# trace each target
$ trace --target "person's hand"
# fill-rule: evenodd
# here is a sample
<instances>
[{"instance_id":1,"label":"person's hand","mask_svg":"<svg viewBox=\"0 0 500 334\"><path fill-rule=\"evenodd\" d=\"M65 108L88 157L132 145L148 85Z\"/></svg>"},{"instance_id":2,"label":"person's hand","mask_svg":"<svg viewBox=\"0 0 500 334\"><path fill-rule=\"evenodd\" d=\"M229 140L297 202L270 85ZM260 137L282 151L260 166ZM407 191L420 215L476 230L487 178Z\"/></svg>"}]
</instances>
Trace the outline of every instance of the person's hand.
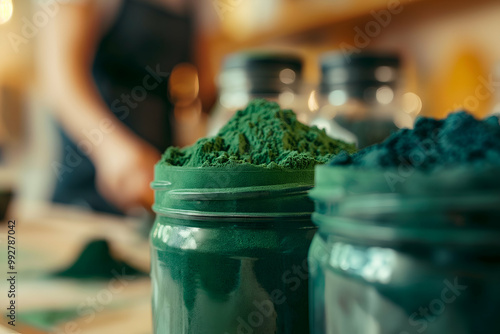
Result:
<instances>
[{"instance_id":1,"label":"person's hand","mask_svg":"<svg viewBox=\"0 0 500 334\"><path fill-rule=\"evenodd\" d=\"M150 209L154 202L154 191L149 187L154 178L154 166L159 160L161 156L159 152L149 144L132 134L128 134L125 136L108 138L98 150L93 158L94 163L96 167L96 178L97 188L102 195L109 201L124 211L140 206Z\"/></svg>"}]
</instances>

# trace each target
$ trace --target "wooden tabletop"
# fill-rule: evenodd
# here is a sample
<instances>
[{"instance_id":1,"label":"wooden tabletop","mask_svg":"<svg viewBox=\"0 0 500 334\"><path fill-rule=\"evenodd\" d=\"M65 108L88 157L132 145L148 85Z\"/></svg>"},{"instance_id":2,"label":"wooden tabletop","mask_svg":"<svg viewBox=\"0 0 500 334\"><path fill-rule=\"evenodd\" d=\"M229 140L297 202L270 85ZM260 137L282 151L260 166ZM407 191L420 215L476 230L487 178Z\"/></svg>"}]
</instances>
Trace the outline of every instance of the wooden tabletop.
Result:
<instances>
[{"instance_id":1,"label":"wooden tabletop","mask_svg":"<svg viewBox=\"0 0 500 334\"><path fill-rule=\"evenodd\" d=\"M16 327L10 326L5 322L9 319L2 318L0 333L21 333L26 334L53 333L108 334L112 333L145 334L152 334L150 279L147 275L138 275L122 277L120 272L108 280L90 280L57 278L49 274L70 266L80 254L82 250L89 241L103 239L108 240L113 257L142 270L149 271L149 249L147 237L147 224L143 221L96 214L65 207L59 207L42 205L35 210L36 214L12 210L6 219L16 219L16 264L17 268ZM0 243L2 248L6 250L7 224L1 224ZM3 271L7 273L6 251L2 250L0 264ZM2 308L10 302L3 290L0 294L0 304Z\"/></svg>"}]
</instances>

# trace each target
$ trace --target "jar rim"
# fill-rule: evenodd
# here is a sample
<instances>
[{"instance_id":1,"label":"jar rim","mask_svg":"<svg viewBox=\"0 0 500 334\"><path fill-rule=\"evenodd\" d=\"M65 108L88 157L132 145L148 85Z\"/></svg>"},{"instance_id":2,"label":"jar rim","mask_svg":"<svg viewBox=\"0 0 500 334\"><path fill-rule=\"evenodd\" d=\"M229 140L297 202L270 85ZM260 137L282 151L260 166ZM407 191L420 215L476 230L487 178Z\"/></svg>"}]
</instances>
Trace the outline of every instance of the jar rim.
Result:
<instances>
[{"instance_id":1,"label":"jar rim","mask_svg":"<svg viewBox=\"0 0 500 334\"><path fill-rule=\"evenodd\" d=\"M313 204L308 197L309 190L314 186L314 170L273 169L248 165L240 165L222 168L216 167L182 167L157 164L155 168L155 181L151 184L155 192L155 204L152 209L159 215L173 217L188 217L208 220L216 217L228 222L232 220L285 218L294 219L302 219L313 212Z\"/></svg>"},{"instance_id":2,"label":"jar rim","mask_svg":"<svg viewBox=\"0 0 500 334\"><path fill-rule=\"evenodd\" d=\"M336 166L317 166L315 170L315 187L310 193L312 199L322 201L337 201L351 196L381 194L397 194L401 196L429 196L444 197L457 194L490 192L500 195L500 166L486 166L482 167L472 166L455 167L428 172L420 171L410 167L385 168L371 168Z\"/></svg>"},{"instance_id":3,"label":"jar rim","mask_svg":"<svg viewBox=\"0 0 500 334\"><path fill-rule=\"evenodd\" d=\"M366 194L346 197L340 203L336 201L329 202L324 200L321 207L326 208L330 206L335 207L335 211L342 216L358 216L362 209L367 214L377 215L405 213L411 214L428 213L430 214L441 211L452 212L467 212L483 210L488 210L488 212L500 212L500 192L488 192L480 193L465 193L451 194L448 196L433 196L405 195L384 193ZM329 211L324 209L322 211Z\"/></svg>"},{"instance_id":4,"label":"jar rim","mask_svg":"<svg viewBox=\"0 0 500 334\"><path fill-rule=\"evenodd\" d=\"M316 209L313 220L321 230L333 233L358 233L358 238L368 237L387 241L394 237L394 243L403 240L434 242L450 242L484 244L500 237L500 192L499 167L478 168L453 168L432 173L414 172L393 188L386 178L387 173L397 173L398 169L374 170L355 168L321 166L316 169L316 184L309 196L315 201ZM351 221L354 226L342 225L344 221Z\"/></svg>"},{"instance_id":5,"label":"jar rim","mask_svg":"<svg viewBox=\"0 0 500 334\"><path fill-rule=\"evenodd\" d=\"M374 242L388 244L413 243L418 244L439 244L443 246L476 246L487 247L491 246L498 247L498 241L500 237L500 229L496 228L491 228L487 229L480 227L436 226L429 225L423 226L408 224L402 221L397 225L384 225L372 220L366 220L349 217L333 217L324 215L314 212L312 216L313 223L318 226L320 234L326 234L333 237L355 240L362 242Z\"/></svg>"}]
</instances>

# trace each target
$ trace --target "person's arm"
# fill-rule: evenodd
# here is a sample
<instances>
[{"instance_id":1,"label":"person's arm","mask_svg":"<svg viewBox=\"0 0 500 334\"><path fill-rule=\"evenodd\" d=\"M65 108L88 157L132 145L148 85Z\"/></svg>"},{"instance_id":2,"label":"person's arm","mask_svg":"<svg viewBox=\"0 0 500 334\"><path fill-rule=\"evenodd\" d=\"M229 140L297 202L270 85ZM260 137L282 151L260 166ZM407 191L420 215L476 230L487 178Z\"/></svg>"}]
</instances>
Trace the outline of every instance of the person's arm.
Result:
<instances>
[{"instance_id":1,"label":"person's arm","mask_svg":"<svg viewBox=\"0 0 500 334\"><path fill-rule=\"evenodd\" d=\"M91 73L91 67L99 37L97 7L93 1L79 1L74 3L60 3L59 11L41 32L39 66L42 83L54 107L56 116L66 131L81 148L86 151L96 167L98 188L107 199L120 207L125 208L141 204L149 207L153 201L153 194L148 185L153 177L153 165L160 157L159 153L139 138L123 125L109 109L97 91Z\"/></svg>"}]
</instances>

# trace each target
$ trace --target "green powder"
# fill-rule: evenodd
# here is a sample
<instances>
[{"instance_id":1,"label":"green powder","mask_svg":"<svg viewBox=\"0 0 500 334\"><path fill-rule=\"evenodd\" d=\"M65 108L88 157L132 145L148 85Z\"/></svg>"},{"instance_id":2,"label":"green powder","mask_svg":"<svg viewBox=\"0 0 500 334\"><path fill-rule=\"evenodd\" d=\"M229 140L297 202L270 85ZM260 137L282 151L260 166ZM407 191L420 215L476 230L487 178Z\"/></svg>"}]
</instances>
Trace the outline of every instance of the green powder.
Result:
<instances>
[{"instance_id":1,"label":"green powder","mask_svg":"<svg viewBox=\"0 0 500 334\"><path fill-rule=\"evenodd\" d=\"M61 271L53 274L54 276L67 278L86 279L110 279L114 277L116 272L121 273L125 273L132 276L140 276L144 274L134 268L123 262L114 258L111 254L108 242L105 240L93 240L86 245L76 261L69 267Z\"/></svg>"},{"instance_id":2,"label":"green powder","mask_svg":"<svg viewBox=\"0 0 500 334\"><path fill-rule=\"evenodd\" d=\"M305 125L298 121L293 111L281 109L277 103L267 101L262 99L252 101L245 109L237 112L232 118L218 133L215 137L201 139L192 146L181 149L174 147L167 149L160 162L175 166L198 167L224 167L242 164L249 164L269 168L309 169L318 164L325 163L342 151L355 153L355 146L329 137L323 130Z\"/></svg>"}]
</instances>

